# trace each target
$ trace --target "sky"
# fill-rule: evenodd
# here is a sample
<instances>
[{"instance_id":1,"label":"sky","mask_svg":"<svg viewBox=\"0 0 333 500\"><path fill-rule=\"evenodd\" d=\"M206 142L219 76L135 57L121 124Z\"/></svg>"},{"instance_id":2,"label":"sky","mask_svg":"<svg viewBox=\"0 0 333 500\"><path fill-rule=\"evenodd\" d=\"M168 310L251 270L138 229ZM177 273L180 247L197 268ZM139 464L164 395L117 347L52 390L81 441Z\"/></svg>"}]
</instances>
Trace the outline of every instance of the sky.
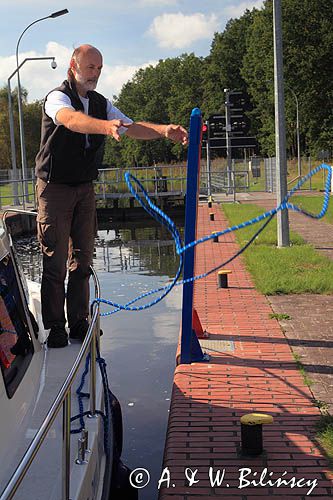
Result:
<instances>
[{"instance_id":1,"label":"sky","mask_svg":"<svg viewBox=\"0 0 333 500\"><path fill-rule=\"evenodd\" d=\"M108 0L0 0L0 86L4 87L16 67L15 53L18 40L21 34L30 23L59 10L67 8L70 12L62 17L46 19L31 26L22 37L19 46L19 64L26 58L37 57L55 57L58 68L52 69L50 60L26 61L20 71L21 85L28 90L28 102L44 98L46 94L65 79L69 61L73 48L85 43L96 46L103 54L103 69L97 90L111 99L120 92L122 85L132 78L138 69L156 63L161 59L178 56L185 53L193 53L204 57L209 54L214 33L222 31L230 18L239 18L246 9L260 8L264 0L120 0L116 1ZM16 75L11 80L11 88L16 87Z\"/></svg>"}]
</instances>

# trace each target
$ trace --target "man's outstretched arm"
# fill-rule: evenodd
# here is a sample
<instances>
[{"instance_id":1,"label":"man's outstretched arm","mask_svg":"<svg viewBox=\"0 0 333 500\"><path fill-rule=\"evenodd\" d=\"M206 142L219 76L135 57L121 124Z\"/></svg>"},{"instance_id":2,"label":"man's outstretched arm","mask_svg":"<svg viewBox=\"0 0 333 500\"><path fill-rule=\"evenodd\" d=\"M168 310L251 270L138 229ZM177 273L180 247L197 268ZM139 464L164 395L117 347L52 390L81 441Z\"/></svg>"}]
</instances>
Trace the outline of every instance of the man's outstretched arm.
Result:
<instances>
[{"instance_id":1,"label":"man's outstretched arm","mask_svg":"<svg viewBox=\"0 0 333 500\"><path fill-rule=\"evenodd\" d=\"M179 125L169 124L168 125L149 123L151 122L134 122L127 128L126 135L132 138L144 140L149 140L163 138L163 137L171 140L175 142L179 142L186 146L188 140L188 136L187 132L183 127Z\"/></svg>"},{"instance_id":2,"label":"man's outstretched arm","mask_svg":"<svg viewBox=\"0 0 333 500\"><path fill-rule=\"evenodd\" d=\"M124 133L128 136L136 139L147 140L159 139L164 137L175 142L179 142L186 146L188 139L187 131L182 126L171 124L166 125L147 122L126 123L125 120L118 119L110 120L103 120L94 118L81 112L64 107L57 112L56 117L57 121L72 131L87 134L97 134L110 135L118 141L120 140L119 128L124 127L128 130Z\"/></svg>"}]
</instances>

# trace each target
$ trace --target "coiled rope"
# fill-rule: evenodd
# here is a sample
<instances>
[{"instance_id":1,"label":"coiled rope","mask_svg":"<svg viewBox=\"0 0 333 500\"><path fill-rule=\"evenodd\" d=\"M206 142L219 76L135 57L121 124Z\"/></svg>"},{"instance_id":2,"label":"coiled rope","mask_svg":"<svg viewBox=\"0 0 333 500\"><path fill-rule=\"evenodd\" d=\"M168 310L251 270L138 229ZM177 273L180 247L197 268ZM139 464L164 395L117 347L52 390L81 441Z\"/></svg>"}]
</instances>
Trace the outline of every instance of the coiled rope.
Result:
<instances>
[{"instance_id":1,"label":"coiled rope","mask_svg":"<svg viewBox=\"0 0 333 500\"><path fill-rule=\"evenodd\" d=\"M107 316L115 313L121 310L132 311L140 311L151 307L159 302L171 291L173 287L203 278L229 263L245 251L278 212L286 209L298 212L315 219L321 219L326 213L328 208L330 196L332 169L329 165L323 163L312 170L297 183L286 196L280 205L256 217L249 220L220 231L215 232L183 246L180 235L174 222L158 207L153 203L148 194L139 180L129 172L125 172L125 179L131 193L138 202L151 216L165 227L171 234L174 240L176 251L179 256L179 266L175 276L170 284L143 293L125 304L121 304L114 301L101 298L94 299L96 301L114 307L112 311L101 313L101 316ZM206 272L188 279L178 281L182 270L183 262L183 254L189 249L197 245L205 242L215 237L221 236L255 224L265 220L267 219L263 225L255 234L246 245L239 250L236 254L226 261ZM302 185L323 169L327 171L322 208L318 214L311 213L288 201ZM152 301L142 305L137 306L133 306L134 303L149 296L161 292L163 292Z\"/></svg>"},{"instance_id":2,"label":"coiled rope","mask_svg":"<svg viewBox=\"0 0 333 500\"><path fill-rule=\"evenodd\" d=\"M130 190L134 197L147 212L170 232L174 239L177 253L180 257L179 266L175 276L170 284L144 293L125 304L119 304L113 301L100 298L95 299L94 302L98 302L116 307L110 312L101 314L101 316L111 315L120 310L135 311L147 309L160 301L171 291L174 286L183 284L203 278L229 263L246 250L280 210L288 209L298 212L315 219L321 219L326 213L329 205L332 170L329 165L323 164L314 169L301 179L287 195L280 205L250 220L204 237L183 246L180 235L173 221L158 207L152 201L139 180L129 173L125 172L125 179ZM216 237L256 224L261 221L265 222L259 229L241 249L226 261L204 273L185 280L178 281L183 266L183 254L190 248ZM316 214L307 211L288 201L301 186L321 170L327 170L323 204L320 212ZM106 454L110 455L110 424L112 412L111 394L108 383L105 360L100 355L99 348L97 342L97 360L101 373L103 386L105 406L105 413L99 410L95 411L103 417L104 431L104 446ZM76 392L78 398L79 414L72 417L70 421L80 420L80 427L71 431L71 433L79 433L85 428L84 417L88 415L90 411L84 411L83 398L89 398L89 394L82 391L89 368L90 354L86 359L84 371L82 375L80 384ZM151 302L140 306L131 306L136 302L158 292L164 292ZM139 191L134 188L133 183L138 187Z\"/></svg>"}]
</instances>

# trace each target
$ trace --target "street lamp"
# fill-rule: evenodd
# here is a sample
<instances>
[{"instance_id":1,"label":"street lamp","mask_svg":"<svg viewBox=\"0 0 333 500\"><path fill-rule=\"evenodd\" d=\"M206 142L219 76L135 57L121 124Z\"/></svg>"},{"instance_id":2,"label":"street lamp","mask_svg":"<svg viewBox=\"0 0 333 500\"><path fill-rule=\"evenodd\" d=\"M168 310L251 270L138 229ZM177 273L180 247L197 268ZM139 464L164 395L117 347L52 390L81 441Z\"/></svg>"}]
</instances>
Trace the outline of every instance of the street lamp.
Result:
<instances>
[{"instance_id":1,"label":"street lamp","mask_svg":"<svg viewBox=\"0 0 333 500\"><path fill-rule=\"evenodd\" d=\"M290 91L295 99L296 105L296 127L297 147L298 168L298 176L300 179L301 175L301 164L300 147L300 143L299 122L299 102L296 94L292 88L287 84L284 81L284 86ZM274 82L271 80L266 80L267 82L272 84Z\"/></svg>"},{"instance_id":2,"label":"street lamp","mask_svg":"<svg viewBox=\"0 0 333 500\"><path fill-rule=\"evenodd\" d=\"M285 84L285 85L290 91L294 97L295 98L296 106L296 127L297 147L298 168L298 176L300 179L301 175L301 163L300 148L300 144L299 123L299 104L298 99L295 92L294 91L289 85Z\"/></svg>"},{"instance_id":3,"label":"street lamp","mask_svg":"<svg viewBox=\"0 0 333 500\"><path fill-rule=\"evenodd\" d=\"M15 70L9 77L7 81L8 97L8 107L9 117L10 133L11 155L12 160L13 180L13 189L14 205L18 205L20 204L18 196L18 186L17 182L18 177L17 173L16 154L15 142L14 129L14 124L12 104L10 80L19 70L25 63L26 61L33 60L52 60L51 66L54 70L56 67L55 57L32 57L30 58L25 58L24 60ZM23 197L23 206L24 204L24 195ZM22 175L22 176L24 180L24 176Z\"/></svg>"},{"instance_id":4,"label":"street lamp","mask_svg":"<svg viewBox=\"0 0 333 500\"><path fill-rule=\"evenodd\" d=\"M277 201L277 204L280 205L287 195L287 169L286 148L285 125L284 92L283 65L282 21L282 17L281 0L273 0L273 31L274 53L274 90L275 112L275 138L276 160ZM288 210L285 208L277 212L277 236L279 248L286 247L290 245L289 225Z\"/></svg>"},{"instance_id":5,"label":"street lamp","mask_svg":"<svg viewBox=\"0 0 333 500\"><path fill-rule=\"evenodd\" d=\"M29 24L24 30L21 34L18 40L16 47L16 65L18 85L18 106L19 118L20 136L21 152L22 172L22 176L24 180L23 184L24 188L24 196L26 196L28 201L29 192L28 192L27 171L26 153L25 144L24 133L23 114L22 109L21 88L20 81L19 68L20 68L18 59L19 49L19 45L22 38L24 34L30 27L39 22L46 19L51 18L55 18L63 15L68 13L68 9L62 9L64 10L57 11L47 16L38 19Z\"/></svg>"}]
</instances>

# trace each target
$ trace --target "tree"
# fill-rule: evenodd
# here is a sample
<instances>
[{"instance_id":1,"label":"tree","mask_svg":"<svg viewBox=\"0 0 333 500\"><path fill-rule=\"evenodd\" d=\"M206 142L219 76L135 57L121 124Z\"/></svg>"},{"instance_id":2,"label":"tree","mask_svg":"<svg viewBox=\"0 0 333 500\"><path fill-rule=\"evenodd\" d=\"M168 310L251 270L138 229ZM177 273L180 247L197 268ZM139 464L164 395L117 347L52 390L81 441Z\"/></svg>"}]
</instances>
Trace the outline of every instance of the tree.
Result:
<instances>
[{"instance_id":1,"label":"tree","mask_svg":"<svg viewBox=\"0 0 333 500\"><path fill-rule=\"evenodd\" d=\"M333 11L325 0L314 2L307 0L285 0L282 4L282 15L284 70L287 135L287 144L292 154L295 147L295 100L288 87L294 91L299 101L301 133L303 140L303 153L307 150L315 153L324 148L329 149L332 142L332 117L333 93L331 81L331 69L333 65L333 36L331 28L333 21ZM258 124L258 134L263 152L273 155L275 151L274 142L273 65L273 19L272 0L266 0L263 9L255 13L251 30L248 33L246 54L243 63L242 73L255 107L253 114Z\"/></svg>"},{"instance_id":2,"label":"tree","mask_svg":"<svg viewBox=\"0 0 333 500\"><path fill-rule=\"evenodd\" d=\"M192 54L184 54L178 57L162 60L155 66L150 66L137 72L131 81L124 85L119 96L115 101L115 105L135 121L148 121L158 123L166 123L175 122L188 127L190 113L193 107L202 105L202 72L203 60ZM167 163L184 159L184 149L179 145L174 145L170 141L162 139L154 141L139 141L124 137L118 146L112 138L108 138L105 149L104 162L111 160L111 164L121 167L128 166L151 165L157 163Z\"/></svg>"},{"instance_id":3,"label":"tree","mask_svg":"<svg viewBox=\"0 0 333 500\"><path fill-rule=\"evenodd\" d=\"M226 25L225 30L221 33L215 33L210 53L205 62L204 111L207 117L211 114L224 110L224 88L228 88L231 90L238 90L246 93L247 86L241 73L243 63L243 59L246 53L246 43L247 35L252 26L255 9L251 11L247 10L239 19L230 19Z\"/></svg>"},{"instance_id":4,"label":"tree","mask_svg":"<svg viewBox=\"0 0 333 500\"><path fill-rule=\"evenodd\" d=\"M40 132L41 128L42 108L42 101L37 100L32 103L28 104L24 104L23 109L24 124L25 136L26 150L27 164L28 168L35 168L35 158L38 152L40 144Z\"/></svg>"},{"instance_id":5,"label":"tree","mask_svg":"<svg viewBox=\"0 0 333 500\"><path fill-rule=\"evenodd\" d=\"M21 89L22 101L22 107L24 122L25 140L27 161L28 167L33 168L36 155L38 151L40 140L41 106L41 102L37 101L29 104L27 102L27 91L23 88ZM8 103L8 91L7 87L3 87L0 91L0 169L12 169L12 164L10 137ZM18 103L17 88L12 93L12 103L14 127L14 136L16 151L16 159L17 167L21 166L21 158L19 128L18 111Z\"/></svg>"}]
</instances>

